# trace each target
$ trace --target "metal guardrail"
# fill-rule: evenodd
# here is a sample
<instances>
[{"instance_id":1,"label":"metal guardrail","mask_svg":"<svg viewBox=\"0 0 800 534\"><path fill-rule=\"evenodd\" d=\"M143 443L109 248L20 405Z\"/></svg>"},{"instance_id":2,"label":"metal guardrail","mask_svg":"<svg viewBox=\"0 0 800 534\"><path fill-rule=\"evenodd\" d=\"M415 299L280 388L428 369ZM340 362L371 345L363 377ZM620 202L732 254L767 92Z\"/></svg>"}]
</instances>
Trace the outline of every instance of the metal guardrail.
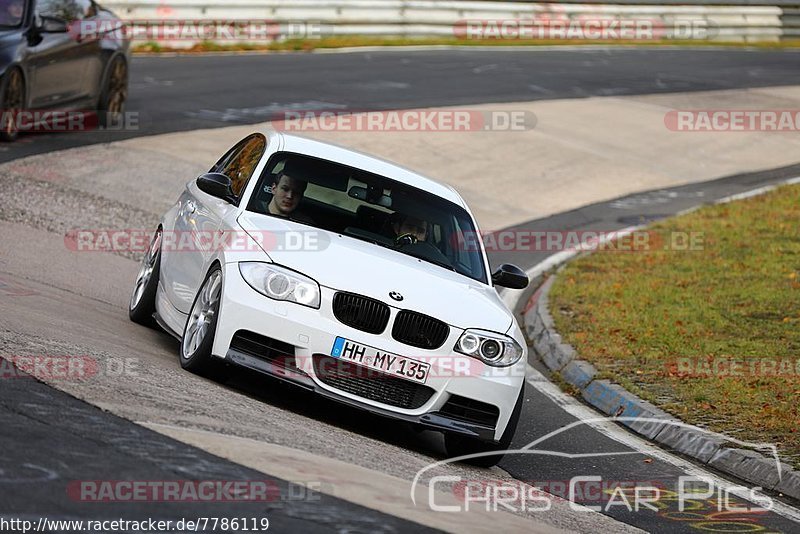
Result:
<instances>
[{"instance_id":1,"label":"metal guardrail","mask_svg":"<svg viewBox=\"0 0 800 534\"><path fill-rule=\"evenodd\" d=\"M627 5L688 5L686 4L705 6L760 6L795 7L800 6L799 0L616 0L612 1L606 0L558 0L558 3L571 4L604 4ZM509 3L529 3L531 0L497 0ZM475 0L478 1L488 1L486 0ZM465 1L474 1L472 0L462 0Z\"/></svg>"},{"instance_id":2,"label":"metal guardrail","mask_svg":"<svg viewBox=\"0 0 800 534\"><path fill-rule=\"evenodd\" d=\"M782 30L781 39L800 39L800 4L796 4L790 7L786 7L782 8L781 24Z\"/></svg>"},{"instance_id":3,"label":"metal guardrail","mask_svg":"<svg viewBox=\"0 0 800 534\"><path fill-rule=\"evenodd\" d=\"M104 0L103 4L112 9L124 19L143 20L167 19L210 20L266 20L282 23L312 21L320 25L321 36L337 36L358 35L424 37L465 36L463 32L465 21L490 24L505 21L566 21L607 20L626 21L647 20L661 29L666 38L752 42L796 38L800 33L800 4L793 0L791 6L783 9L777 5L789 0L725 0L726 5L699 4L678 6L675 0L623 0L613 3L601 3L597 0L585 0L578 4L569 0L557 3L543 3L473 0L225 0L169 0ZM752 5L763 1L770 5Z\"/></svg>"}]
</instances>

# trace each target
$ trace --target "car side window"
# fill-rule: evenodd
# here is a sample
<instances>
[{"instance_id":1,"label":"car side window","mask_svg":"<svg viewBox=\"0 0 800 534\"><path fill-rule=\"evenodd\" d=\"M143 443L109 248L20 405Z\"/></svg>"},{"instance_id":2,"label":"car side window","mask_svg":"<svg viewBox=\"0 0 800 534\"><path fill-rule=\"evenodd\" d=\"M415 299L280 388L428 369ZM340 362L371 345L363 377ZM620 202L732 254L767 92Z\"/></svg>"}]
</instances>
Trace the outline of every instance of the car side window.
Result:
<instances>
[{"instance_id":1,"label":"car side window","mask_svg":"<svg viewBox=\"0 0 800 534\"><path fill-rule=\"evenodd\" d=\"M82 8L78 1L74 0L39 0L36 4L36 14L39 16L45 16L60 19L69 22L83 19L86 11L85 6Z\"/></svg>"},{"instance_id":2,"label":"car side window","mask_svg":"<svg viewBox=\"0 0 800 534\"><path fill-rule=\"evenodd\" d=\"M219 161L213 170L224 174L231 179L233 192L238 199L244 190L247 183L264 153L266 148L266 140L264 136L260 134L256 134L245 139L233 150L225 157Z\"/></svg>"}]
</instances>

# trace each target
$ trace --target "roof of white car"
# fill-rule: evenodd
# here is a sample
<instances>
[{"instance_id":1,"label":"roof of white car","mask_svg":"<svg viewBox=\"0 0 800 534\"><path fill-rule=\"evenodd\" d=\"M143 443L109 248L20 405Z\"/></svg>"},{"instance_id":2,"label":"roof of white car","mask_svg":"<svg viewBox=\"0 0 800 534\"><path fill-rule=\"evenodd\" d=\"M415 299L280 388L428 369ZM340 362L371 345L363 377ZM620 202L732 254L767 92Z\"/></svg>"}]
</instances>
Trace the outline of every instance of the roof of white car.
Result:
<instances>
[{"instance_id":1,"label":"roof of white car","mask_svg":"<svg viewBox=\"0 0 800 534\"><path fill-rule=\"evenodd\" d=\"M328 143L279 132L269 131L264 133L268 136L283 142L283 150L318 157L357 168L401 182L444 198L462 207L467 208L466 204L456 190L450 186L428 178L396 164L351 149Z\"/></svg>"}]
</instances>

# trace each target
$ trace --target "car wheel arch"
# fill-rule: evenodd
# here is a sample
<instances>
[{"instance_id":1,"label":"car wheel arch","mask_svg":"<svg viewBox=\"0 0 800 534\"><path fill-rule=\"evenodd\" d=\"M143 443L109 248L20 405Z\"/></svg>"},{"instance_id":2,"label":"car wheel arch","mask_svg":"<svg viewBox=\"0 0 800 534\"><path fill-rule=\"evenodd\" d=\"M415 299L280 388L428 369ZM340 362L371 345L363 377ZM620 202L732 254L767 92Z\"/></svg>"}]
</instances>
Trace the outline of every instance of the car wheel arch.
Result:
<instances>
[{"instance_id":1,"label":"car wheel arch","mask_svg":"<svg viewBox=\"0 0 800 534\"><path fill-rule=\"evenodd\" d=\"M219 269L223 278L222 279L222 286L221 291L224 290L225 277L224 268L224 263L216 258L211 261L208 267L204 272L203 277L199 281L198 288L198 292L205 281L209 276L215 269Z\"/></svg>"}]
</instances>

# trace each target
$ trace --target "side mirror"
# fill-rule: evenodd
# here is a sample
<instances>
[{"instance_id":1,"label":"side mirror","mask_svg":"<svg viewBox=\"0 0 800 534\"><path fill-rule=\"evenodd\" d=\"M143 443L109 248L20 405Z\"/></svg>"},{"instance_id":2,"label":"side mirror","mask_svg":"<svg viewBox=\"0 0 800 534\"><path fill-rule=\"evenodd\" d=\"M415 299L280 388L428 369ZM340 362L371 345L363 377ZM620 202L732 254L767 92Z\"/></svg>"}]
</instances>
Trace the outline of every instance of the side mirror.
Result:
<instances>
[{"instance_id":1,"label":"side mirror","mask_svg":"<svg viewBox=\"0 0 800 534\"><path fill-rule=\"evenodd\" d=\"M69 31L69 26L66 20L55 17L45 15L40 17L40 20L37 29L43 33L65 33Z\"/></svg>"},{"instance_id":2,"label":"side mirror","mask_svg":"<svg viewBox=\"0 0 800 534\"><path fill-rule=\"evenodd\" d=\"M529 280L527 274L517 266L509 264L502 264L492 275L492 281L494 285L514 289L523 289L527 287L529 283Z\"/></svg>"},{"instance_id":3,"label":"side mirror","mask_svg":"<svg viewBox=\"0 0 800 534\"><path fill-rule=\"evenodd\" d=\"M202 175L197 178L196 183L200 190L210 195L224 200L230 203L234 202L235 196L232 190L232 180L224 174L211 172Z\"/></svg>"}]
</instances>

